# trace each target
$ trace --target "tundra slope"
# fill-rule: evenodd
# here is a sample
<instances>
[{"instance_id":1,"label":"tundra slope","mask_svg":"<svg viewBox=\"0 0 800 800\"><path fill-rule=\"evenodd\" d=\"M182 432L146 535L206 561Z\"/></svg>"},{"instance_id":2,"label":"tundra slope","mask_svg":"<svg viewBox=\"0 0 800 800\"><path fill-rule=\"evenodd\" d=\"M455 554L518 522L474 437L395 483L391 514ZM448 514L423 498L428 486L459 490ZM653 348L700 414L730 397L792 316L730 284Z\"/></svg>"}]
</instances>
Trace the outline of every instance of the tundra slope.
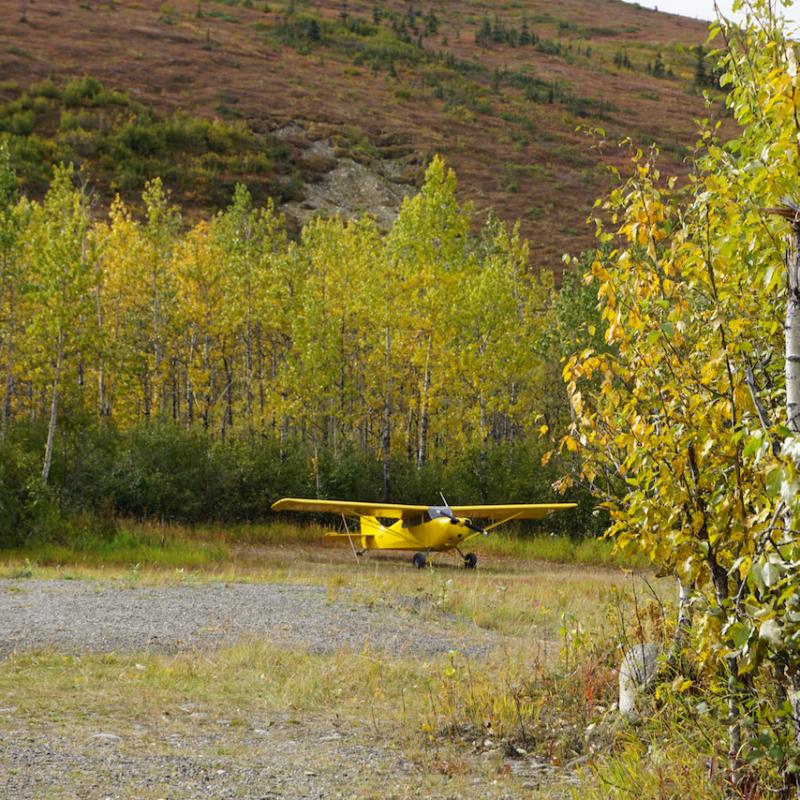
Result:
<instances>
[{"instance_id":1,"label":"tundra slope","mask_svg":"<svg viewBox=\"0 0 800 800\"><path fill-rule=\"evenodd\" d=\"M592 151L577 126L604 126L612 140L628 135L644 148L654 140L663 146L668 171L685 175L684 157L696 141L696 119L708 115L695 74L694 48L707 38L706 23L613 0L566 0L558 4L532 0L503 5L455 0L422 4L354 2L289 3L177 0L164 5L127 1L69 4L52 0L21 4L0 0L0 64L4 76L0 99L12 99L34 82L88 74L151 105L161 114L176 112L234 120L263 135L293 126L299 133L285 140L287 160L303 175L293 205L325 211L337 193L316 197L341 166L355 159L381 176L383 162L402 162L396 192L418 178L432 153L442 153L461 178L463 197L474 202L481 216L491 209L507 221L521 220L523 234L536 244L535 266L558 267L564 251L575 252L593 243L593 230L583 223L595 197L608 187L607 167L624 163L615 147ZM92 131L63 128L56 136L57 149L75 143L78 161L92 170ZM191 181L178 199L206 213L209 197L193 194ZM248 176L218 174L214 185L248 180ZM318 142L331 142L335 157L320 158ZM292 194L278 168L275 192ZM534 40L522 45L518 39L524 28ZM363 210L339 205L336 210L346 215ZM26 126L24 115L10 126ZM488 24L491 37L480 37Z\"/></svg>"}]
</instances>

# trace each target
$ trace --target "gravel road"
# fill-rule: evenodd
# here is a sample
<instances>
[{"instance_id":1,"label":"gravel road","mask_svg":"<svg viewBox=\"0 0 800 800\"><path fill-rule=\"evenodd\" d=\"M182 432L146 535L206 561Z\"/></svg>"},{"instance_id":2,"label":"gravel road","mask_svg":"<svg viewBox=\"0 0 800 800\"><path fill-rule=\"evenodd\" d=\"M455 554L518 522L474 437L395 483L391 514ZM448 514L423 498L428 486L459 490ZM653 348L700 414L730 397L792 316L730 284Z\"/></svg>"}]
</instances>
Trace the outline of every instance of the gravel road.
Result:
<instances>
[{"instance_id":1,"label":"gravel road","mask_svg":"<svg viewBox=\"0 0 800 800\"><path fill-rule=\"evenodd\" d=\"M258 635L278 644L301 647L315 653L328 653L342 648L360 652L365 646L398 655L423 654L430 656L456 649L477 655L494 638L487 632L467 632L443 615L434 621L426 620L406 608L370 607L353 603L343 591L336 600L330 600L324 587L286 584L214 584L185 586L121 588L84 581L4 580L0 582L0 659L11 653L49 647L68 653L148 650L166 652L231 643L240 637Z\"/></svg>"},{"instance_id":2,"label":"gravel road","mask_svg":"<svg viewBox=\"0 0 800 800\"><path fill-rule=\"evenodd\" d=\"M412 760L381 734L381 721L367 716L358 730L341 723L335 709L321 710L319 715L231 708L236 720L219 718L221 711L180 704L159 716L137 714L135 697L124 708L65 715L58 707L18 709L13 694L0 698L0 798L18 800L303 800L337 798L415 798L509 800L530 795L547 775L534 765L507 762L501 749L475 754L455 753L452 773L444 754L421 752ZM316 653L373 648L395 655L430 656L456 649L478 656L499 642L498 634L470 628L431 608L423 616L401 602L395 607L360 605L343 589L334 600L322 586L279 584L216 584L126 588L87 581L0 580L0 671L12 654L45 648L68 653L123 651L175 652L196 648L213 648L256 635L279 645L300 647Z\"/></svg>"}]
</instances>

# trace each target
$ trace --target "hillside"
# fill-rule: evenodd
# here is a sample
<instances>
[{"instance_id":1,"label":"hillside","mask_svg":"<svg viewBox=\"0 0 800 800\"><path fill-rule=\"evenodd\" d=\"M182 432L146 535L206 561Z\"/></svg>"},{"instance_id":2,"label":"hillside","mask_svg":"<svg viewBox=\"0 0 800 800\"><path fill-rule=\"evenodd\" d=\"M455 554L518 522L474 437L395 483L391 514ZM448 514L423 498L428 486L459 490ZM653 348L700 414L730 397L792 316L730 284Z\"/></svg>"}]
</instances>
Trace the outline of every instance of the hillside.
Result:
<instances>
[{"instance_id":1,"label":"hillside","mask_svg":"<svg viewBox=\"0 0 800 800\"><path fill-rule=\"evenodd\" d=\"M441 152L457 170L463 199L472 200L480 214L493 207L506 220L520 219L536 264L557 266L560 255L592 243L585 213L608 182L606 166L620 160L617 151L594 152L577 126L602 126L612 138L627 135L642 146L658 140L672 169L679 171L695 139L695 119L707 114L697 79L696 47L708 35L704 23L612 0L566 0L556 5L539 0L492 3L447 0L408 4L321 0L317 3L240 0L106 1L4 0L0 2L0 131L6 131L29 192L41 192L47 180L46 163L65 158L81 163L104 206L116 190L134 198L148 176L161 173L176 199L196 215L225 204L237 179L247 182L256 198L277 197L296 224L311 213L374 211L388 220L403 194L412 191L432 153Z\"/></svg>"}]
</instances>

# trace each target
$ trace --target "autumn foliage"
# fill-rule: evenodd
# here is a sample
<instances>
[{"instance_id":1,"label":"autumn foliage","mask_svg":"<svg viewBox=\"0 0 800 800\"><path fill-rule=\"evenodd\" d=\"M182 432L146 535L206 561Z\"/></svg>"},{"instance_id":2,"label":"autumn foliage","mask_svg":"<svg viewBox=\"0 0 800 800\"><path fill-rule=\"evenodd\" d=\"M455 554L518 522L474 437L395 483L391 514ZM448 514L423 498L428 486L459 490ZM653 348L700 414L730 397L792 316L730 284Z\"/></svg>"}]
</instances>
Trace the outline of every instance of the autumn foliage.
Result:
<instances>
[{"instance_id":1,"label":"autumn foliage","mask_svg":"<svg viewBox=\"0 0 800 800\"><path fill-rule=\"evenodd\" d=\"M528 269L528 244L492 216L476 236L471 209L457 203L455 175L437 158L431 163L422 192L405 202L391 230L381 232L371 218L314 220L292 241L271 204L256 209L243 185L227 210L187 228L157 179L149 183L136 210L116 200L105 218L97 218L71 167L59 168L42 204L18 195L5 152L0 207L0 408L6 445L31 425L42 433L41 451L27 447L26 472L34 459L43 485L51 484L54 461L59 482L96 451L130 452L130 458L104 460L92 482L103 484L111 473L121 476L107 503L125 512L204 517L209 509L185 514L178 499L166 508L153 500L136 502L131 462L143 486L158 472L192 474L199 458L189 455L201 438L216 464L208 473L229 475L228 455L248 448L248 464L270 452L274 461L259 467L262 483L272 485L259 495L263 516L272 491L310 492L333 497L352 490L376 497L435 493L457 466L463 478L448 487L474 499L533 499L546 492L555 472L537 467L550 433L563 417L564 403L550 355L556 322L552 281L547 273L535 277ZM165 465L176 442L169 425L184 435L187 462L161 470L157 458L136 463L143 439L162 440ZM101 431L104 444L91 445L88 431ZM86 452L79 451L80 430L85 432Z\"/></svg>"},{"instance_id":2,"label":"autumn foliage","mask_svg":"<svg viewBox=\"0 0 800 800\"><path fill-rule=\"evenodd\" d=\"M719 142L712 127L703 130L690 183L683 186L661 175L653 153L631 148L632 172L598 207L598 234L603 244L586 278L596 287L605 333L605 348L586 348L571 359L564 370L577 422L564 445L580 448L584 456L583 473L612 516L610 532L621 545L647 554L663 574L675 574L689 590L694 629L670 679L692 722L714 719L727 724L729 781L735 796L760 797L762 790L786 797L796 789L800 749L797 740L800 622L797 564L797 425L786 409L796 377L796 279L791 279L795 255L784 256L798 234L784 221L798 192L800 79L797 75L794 44L785 36L783 23L767 4L753 3L744 27L720 23L728 47L720 59L730 108L741 128L737 139ZM705 691L689 699L699 685Z\"/></svg>"}]
</instances>

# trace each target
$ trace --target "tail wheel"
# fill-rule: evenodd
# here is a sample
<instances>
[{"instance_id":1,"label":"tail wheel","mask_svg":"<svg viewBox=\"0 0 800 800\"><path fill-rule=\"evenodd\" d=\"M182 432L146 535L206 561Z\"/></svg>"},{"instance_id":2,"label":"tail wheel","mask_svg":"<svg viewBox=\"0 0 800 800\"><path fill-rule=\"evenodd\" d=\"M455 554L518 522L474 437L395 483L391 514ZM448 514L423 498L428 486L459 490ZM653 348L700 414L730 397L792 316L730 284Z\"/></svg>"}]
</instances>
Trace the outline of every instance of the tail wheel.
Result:
<instances>
[{"instance_id":1,"label":"tail wheel","mask_svg":"<svg viewBox=\"0 0 800 800\"><path fill-rule=\"evenodd\" d=\"M412 563L415 568L420 569L424 568L426 565L426 558L424 554L420 552L414 554L412 559Z\"/></svg>"},{"instance_id":2,"label":"tail wheel","mask_svg":"<svg viewBox=\"0 0 800 800\"><path fill-rule=\"evenodd\" d=\"M468 553L464 558L464 564L465 568L470 569L476 569L478 559L475 553Z\"/></svg>"}]
</instances>

